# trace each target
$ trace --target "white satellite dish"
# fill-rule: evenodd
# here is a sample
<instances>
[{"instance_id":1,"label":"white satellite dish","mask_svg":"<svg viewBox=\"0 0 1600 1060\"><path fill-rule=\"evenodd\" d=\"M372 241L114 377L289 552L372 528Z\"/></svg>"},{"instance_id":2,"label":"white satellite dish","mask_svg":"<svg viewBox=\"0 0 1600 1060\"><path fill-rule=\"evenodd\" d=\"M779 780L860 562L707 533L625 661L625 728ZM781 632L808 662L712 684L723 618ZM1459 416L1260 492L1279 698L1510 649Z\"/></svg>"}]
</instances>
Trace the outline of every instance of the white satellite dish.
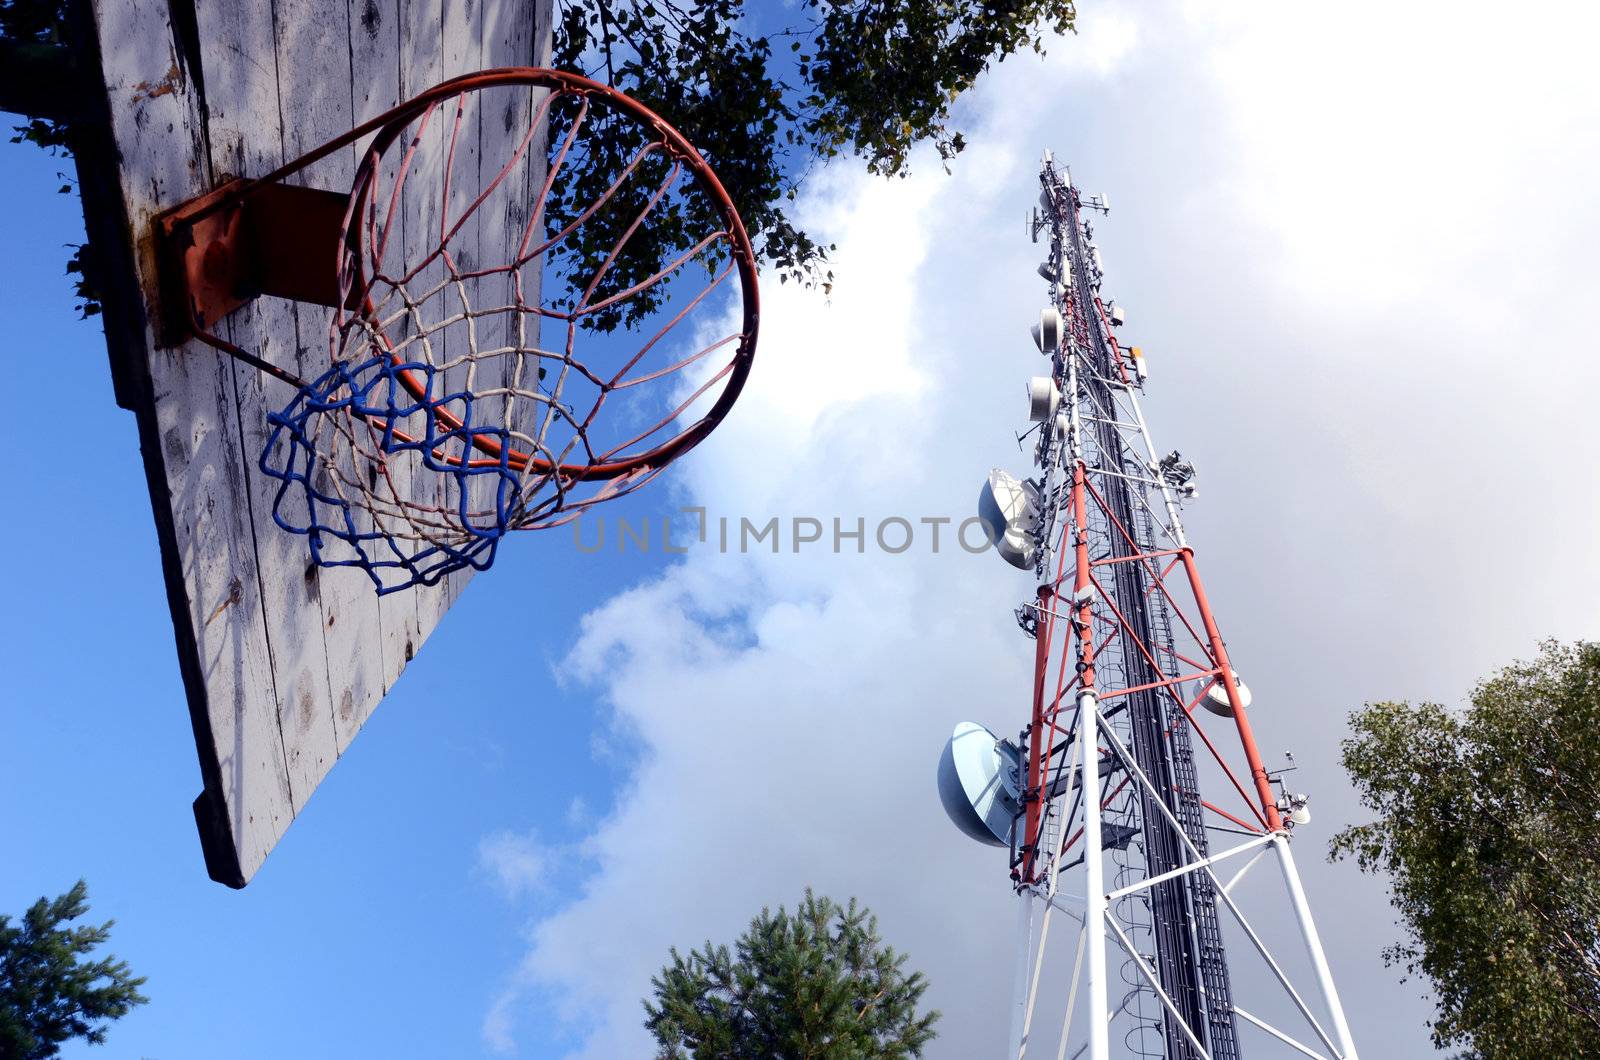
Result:
<instances>
[{"instance_id":1,"label":"white satellite dish","mask_svg":"<svg viewBox=\"0 0 1600 1060\"><path fill-rule=\"evenodd\" d=\"M1029 400L1029 419L1033 422L1042 422L1054 416L1062 395L1051 377L1032 377L1029 382L1028 388Z\"/></svg>"},{"instance_id":2,"label":"white satellite dish","mask_svg":"<svg viewBox=\"0 0 1600 1060\"><path fill-rule=\"evenodd\" d=\"M943 751L938 768L937 783L941 803L957 828L974 840L993 846L1009 847L1011 829L1020 809L1017 773L1019 763L1016 751L984 727L972 722L958 723Z\"/></svg>"},{"instance_id":3,"label":"white satellite dish","mask_svg":"<svg viewBox=\"0 0 1600 1060\"><path fill-rule=\"evenodd\" d=\"M1032 535L1039 513L1037 489L1030 483L1019 480L1004 470L996 468L992 470L980 492L978 514L995 549L1007 562L1023 570L1032 570L1036 551Z\"/></svg>"},{"instance_id":4,"label":"white satellite dish","mask_svg":"<svg viewBox=\"0 0 1600 1060\"><path fill-rule=\"evenodd\" d=\"M1202 701L1202 705L1211 713L1224 717L1233 717L1234 711L1225 687L1220 679L1213 683ZM1248 710L1252 701L1252 694L1235 669L1232 674L1234 682L1238 690L1242 705Z\"/></svg>"},{"instance_id":5,"label":"white satellite dish","mask_svg":"<svg viewBox=\"0 0 1600 1060\"><path fill-rule=\"evenodd\" d=\"M1040 323L1030 330L1036 344L1042 353L1052 355L1059 345L1063 328L1062 319L1058 310L1052 306L1042 310Z\"/></svg>"}]
</instances>

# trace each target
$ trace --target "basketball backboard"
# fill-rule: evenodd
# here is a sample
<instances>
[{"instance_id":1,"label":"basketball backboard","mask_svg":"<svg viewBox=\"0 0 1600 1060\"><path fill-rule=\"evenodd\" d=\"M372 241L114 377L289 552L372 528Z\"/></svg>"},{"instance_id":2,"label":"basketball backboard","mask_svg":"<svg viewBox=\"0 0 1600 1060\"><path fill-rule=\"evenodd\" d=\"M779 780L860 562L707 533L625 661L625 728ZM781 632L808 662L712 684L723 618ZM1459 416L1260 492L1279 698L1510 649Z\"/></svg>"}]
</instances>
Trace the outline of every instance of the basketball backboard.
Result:
<instances>
[{"instance_id":1,"label":"basketball backboard","mask_svg":"<svg viewBox=\"0 0 1600 1060\"><path fill-rule=\"evenodd\" d=\"M174 346L160 322L154 222L165 212L238 176L260 176L445 79L487 68L549 65L553 0L299 0L275 4L196 3L191 0L94 0L77 20L106 92L109 122L106 139L78 152L86 220L101 266L108 346L118 403L135 414L204 787L193 808L211 878L236 888L248 882L465 586L471 569L453 572L437 584L379 597L361 571L322 569L309 561L304 543L273 524L275 482L259 466L269 409L281 408L290 388L193 339ZM264 297L227 318L229 339L308 379L327 355L328 310ZM352 147L291 182L347 191L357 163ZM510 120L477 122L461 142L468 159L500 156ZM478 239L503 241L513 229L485 226Z\"/></svg>"}]
</instances>

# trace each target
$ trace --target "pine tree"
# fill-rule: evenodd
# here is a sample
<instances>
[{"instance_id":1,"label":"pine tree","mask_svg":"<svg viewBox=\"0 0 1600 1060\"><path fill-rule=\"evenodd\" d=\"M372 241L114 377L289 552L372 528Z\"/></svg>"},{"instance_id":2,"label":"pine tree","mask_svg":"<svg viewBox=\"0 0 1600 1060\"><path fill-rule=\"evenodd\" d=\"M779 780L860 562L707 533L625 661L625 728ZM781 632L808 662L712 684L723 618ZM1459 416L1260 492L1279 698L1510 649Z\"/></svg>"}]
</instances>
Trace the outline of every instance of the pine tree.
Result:
<instances>
[{"instance_id":1,"label":"pine tree","mask_svg":"<svg viewBox=\"0 0 1600 1060\"><path fill-rule=\"evenodd\" d=\"M127 963L111 957L91 961L80 959L108 940L113 921L74 928L63 926L89 912L86 883L80 879L70 891L52 901L41 897L13 927L9 916L0 915L0 1056L8 1060L40 1060L58 1055L61 1043L79 1037L94 1045L105 1042L109 1021L117 1019L148 1000L138 989L147 980L133 977Z\"/></svg>"},{"instance_id":2,"label":"pine tree","mask_svg":"<svg viewBox=\"0 0 1600 1060\"><path fill-rule=\"evenodd\" d=\"M795 912L763 910L731 949L710 943L684 957L674 947L669 964L652 980L654 999L645 1003L647 1027L658 1039L658 1060L895 1060L922 1056L922 1048L933 1038L938 1012L919 1013L916 1008L928 985L920 972L905 973L906 958L881 942L875 917L853 900L843 907L808 890Z\"/></svg>"}]
</instances>

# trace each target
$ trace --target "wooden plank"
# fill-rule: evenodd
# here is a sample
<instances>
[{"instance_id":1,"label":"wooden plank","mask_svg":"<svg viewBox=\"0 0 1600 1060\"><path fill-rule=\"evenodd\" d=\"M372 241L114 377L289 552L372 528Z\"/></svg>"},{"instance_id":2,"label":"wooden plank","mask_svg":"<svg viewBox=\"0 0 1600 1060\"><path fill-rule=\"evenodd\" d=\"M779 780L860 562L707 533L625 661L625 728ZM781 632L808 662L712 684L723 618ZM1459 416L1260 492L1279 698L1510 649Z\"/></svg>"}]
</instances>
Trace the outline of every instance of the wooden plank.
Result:
<instances>
[{"instance_id":1,"label":"wooden plank","mask_svg":"<svg viewBox=\"0 0 1600 1060\"><path fill-rule=\"evenodd\" d=\"M443 14L439 0L400 0L398 7L399 50L398 85L402 99L412 97L442 80L441 49ZM383 657L386 672L407 661L424 634L421 623L425 620L430 633L442 610L443 586L419 586L409 593L388 595L381 600L385 622ZM421 187L411 181L419 175L424 183L441 168L444 145L440 111L430 123L407 181L412 193L403 198L402 235L404 252L409 260L420 247L436 241L439 219L438 205L430 196L415 194ZM413 473L413 495L420 498L432 497L439 503L442 486L438 476L417 466ZM416 288L424 288L436 282L441 271L437 265L417 279ZM437 296L424 305L425 314L435 313L441 300ZM403 633L392 632L390 624L403 619Z\"/></svg>"},{"instance_id":2,"label":"wooden plank","mask_svg":"<svg viewBox=\"0 0 1600 1060\"><path fill-rule=\"evenodd\" d=\"M302 538L283 532L274 521L273 504L279 483L259 472L258 461L269 435L267 414L290 403L294 388L243 363L231 363L237 427L241 437L239 480L244 486L257 562L278 723L286 760L292 809L297 815L338 756L328 664L321 622L308 620L311 613L321 613L319 573ZM201 60L214 75L208 82L208 139L213 176L253 175L270 171L283 163L283 113L276 50L276 29L271 6L204 2L196 5L197 28L206 48ZM273 363L302 375L319 373L326 354L303 352L297 337L297 307L282 298L259 298L230 316L225 323L229 340Z\"/></svg>"},{"instance_id":3,"label":"wooden plank","mask_svg":"<svg viewBox=\"0 0 1600 1060\"><path fill-rule=\"evenodd\" d=\"M177 350L157 350L155 333L146 326L142 350L114 353L113 362L143 366L143 377L119 392L151 395L154 407L138 416L165 566L181 575L181 587L170 582L173 616L206 789L196 807L208 869L219 881L242 887L294 816L266 631L234 405L230 365L215 351L193 340ZM150 224L156 215L209 188L211 176L203 125L206 101L194 55L183 47L188 36L160 0L104 0L93 13L125 207L139 284L128 292L153 305L156 282ZM121 307L119 313L138 312L144 307Z\"/></svg>"},{"instance_id":4,"label":"wooden plank","mask_svg":"<svg viewBox=\"0 0 1600 1060\"><path fill-rule=\"evenodd\" d=\"M496 263L506 264L516 251L532 209L532 200L543 182L545 153L543 137L535 137L524 149L521 144L539 103L548 94L542 90L523 89L498 91L483 118L485 129L483 180L487 183L522 148L523 154L484 207L484 243L491 245ZM507 0L489 0L485 5L485 65L492 67L534 65L536 20L533 9ZM493 362L484 385L506 390L536 388L541 361L513 352ZM497 317L488 338L493 345L515 351L537 347L540 333L538 316L524 315L520 321L512 316ZM508 396L499 400L495 416L500 423L532 435L540 410L534 402ZM541 285L538 265L523 269L523 299L537 305ZM515 305L518 290L513 275L507 272L493 293L502 305ZM484 496L484 505L492 504L493 496ZM492 490L497 483L487 480L484 484Z\"/></svg>"},{"instance_id":5,"label":"wooden plank","mask_svg":"<svg viewBox=\"0 0 1600 1060\"><path fill-rule=\"evenodd\" d=\"M401 101L402 30L396 0L348 0L346 18L350 59L350 103L353 123L358 124L382 113ZM369 617L364 623L337 636L339 647L330 647L330 658L347 658L356 653L361 659L364 689L376 687L376 697L357 695L353 689L351 710L345 711L342 698L336 715L342 749L347 747L404 667L406 636L414 623L415 603L395 596L380 598L372 593L367 603ZM352 147L350 180L371 138ZM357 513L358 530L369 529L372 520L363 513ZM393 165L387 169L387 181L393 180Z\"/></svg>"},{"instance_id":6,"label":"wooden plank","mask_svg":"<svg viewBox=\"0 0 1600 1060\"><path fill-rule=\"evenodd\" d=\"M214 187L229 175L259 175L444 78L484 65L485 49L523 51L518 29L500 40L495 24L549 26L550 0L495 0L493 13L427 0L286 0L250 7L214 0L102 0L92 9L92 44L115 42L102 59L109 111L106 142L80 158L99 160L84 179L87 222L110 259L127 263L107 289L107 331L118 401L136 412L205 790L195 807L209 872L232 887L245 885L467 581L377 598L361 571L314 568L304 538L284 533L271 518L277 482L257 470L269 412L288 403L290 389L198 342L160 351L147 311L157 300L151 221L157 214ZM329 364L328 310L264 297L226 321L225 336L306 378L314 378ZM349 187L357 148L329 157L293 180L333 191ZM440 210L421 201L404 220L408 240L438 227ZM479 167L480 129L476 121L459 163ZM437 490L438 476L418 474L413 489ZM480 251L487 230L473 231Z\"/></svg>"},{"instance_id":7,"label":"wooden plank","mask_svg":"<svg viewBox=\"0 0 1600 1060\"><path fill-rule=\"evenodd\" d=\"M505 0L498 0L499 18L513 27L507 65L549 66L552 41L552 8L537 4L533 9ZM547 174L548 128L538 129L529 148L522 176L521 201L517 209L507 210L505 240L512 248L518 244ZM533 306L539 306L542 292L542 260L523 267L524 301ZM537 404L524 402L514 416L515 426L529 434L536 434L543 411ZM525 314L519 339L524 348L538 348L541 338L541 317ZM524 128L549 95L547 90L539 89L528 93L522 123ZM542 362L537 358L528 358L523 365L523 387L533 386ZM542 239L542 233L534 233L534 240Z\"/></svg>"},{"instance_id":8,"label":"wooden plank","mask_svg":"<svg viewBox=\"0 0 1600 1060\"><path fill-rule=\"evenodd\" d=\"M272 5L284 152L288 158L301 156L354 126L355 61L359 53L354 34L370 41L371 35L351 24L349 0L280 0ZM385 684L380 654L372 649L382 630L379 603L370 581L359 569L308 569L306 577L315 579L329 686L329 710L336 755L342 755L384 694ZM326 369L332 357L329 339L330 311L319 307L297 305L293 310L301 378L312 378ZM354 149L330 157L291 181L332 190L347 191L353 179L357 158ZM395 46L385 47L381 69L389 71L389 91L366 117L396 103ZM306 69L322 71L329 84L350 86L342 91L294 74ZM370 85L368 69L362 71L362 83Z\"/></svg>"},{"instance_id":9,"label":"wooden plank","mask_svg":"<svg viewBox=\"0 0 1600 1060\"><path fill-rule=\"evenodd\" d=\"M477 92L463 97L463 133L456 148L445 209L445 224L454 226L482 190L480 166L485 151L482 117L485 92ZM483 2L467 5L445 4L441 46L441 73L446 78L484 68ZM469 331L476 330L479 344L489 340L482 330L486 321L480 317L469 329L465 321L443 333L442 353L448 362L457 362L445 373L449 392L475 391L482 384L475 367L466 360L472 353ZM451 252L459 270L467 273L482 266L485 248L481 244L483 217L481 209L473 213L450 241ZM483 308L484 296L493 285L467 279L453 286L441 311L452 314L461 312L463 303L475 309ZM484 488L487 475L467 476L467 505L471 524L484 524L489 497ZM437 604L441 611L453 605L473 573L472 569L454 572L441 588ZM474 422L485 413L480 402L474 402ZM462 455L475 457L483 454L469 450ZM465 414L465 402L459 411Z\"/></svg>"}]
</instances>

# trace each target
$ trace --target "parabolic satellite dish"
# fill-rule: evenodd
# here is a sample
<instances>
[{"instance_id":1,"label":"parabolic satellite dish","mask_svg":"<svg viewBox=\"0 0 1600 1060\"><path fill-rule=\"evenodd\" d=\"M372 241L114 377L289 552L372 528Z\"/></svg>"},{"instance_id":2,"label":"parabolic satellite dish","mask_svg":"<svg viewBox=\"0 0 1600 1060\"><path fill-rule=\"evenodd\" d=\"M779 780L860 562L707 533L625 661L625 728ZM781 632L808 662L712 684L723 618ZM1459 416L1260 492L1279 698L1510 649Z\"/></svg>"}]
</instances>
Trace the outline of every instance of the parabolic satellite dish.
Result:
<instances>
[{"instance_id":1,"label":"parabolic satellite dish","mask_svg":"<svg viewBox=\"0 0 1600 1060\"><path fill-rule=\"evenodd\" d=\"M1234 710L1223 683L1218 679L1208 690L1202 702L1203 706L1212 713L1224 717L1233 717ZM1232 675L1243 706L1248 710L1251 705L1253 698L1251 691L1240 678L1239 673L1235 670Z\"/></svg>"},{"instance_id":2,"label":"parabolic satellite dish","mask_svg":"<svg viewBox=\"0 0 1600 1060\"><path fill-rule=\"evenodd\" d=\"M1041 422L1050 418L1054 415L1060 403L1061 395L1053 379L1049 377L1032 377L1029 382L1028 388L1029 402L1029 417L1032 422Z\"/></svg>"},{"instance_id":3,"label":"parabolic satellite dish","mask_svg":"<svg viewBox=\"0 0 1600 1060\"><path fill-rule=\"evenodd\" d=\"M995 549L1007 562L1023 570L1030 570L1034 567L1036 547L1032 534L1039 517L1038 490L1032 483L1018 479L1002 469L992 469L980 492L978 514Z\"/></svg>"},{"instance_id":4,"label":"parabolic satellite dish","mask_svg":"<svg viewBox=\"0 0 1600 1060\"><path fill-rule=\"evenodd\" d=\"M1009 846L1013 822L1020 811L1016 775L1018 764L1016 752L983 726L972 722L957 723L941 757L937 777L939 796L947 813L957 828L973 839L991 846Z\"/></svg>"},{"instance_id":5,"label":"parabolic satellite dish","mask_svg":"<svg viewBox=\"0 0 1600 1060\"><path fill-rule=\"evenodd\" d=\"M1030 328L1030 333L1041 352L1047 356L1052 355L1060 343L1063 330L1063 322L1059 312L1054 306L1047 306L1041 312L1040 323ZM1041 275L1051 282L1055 282L1055 275L1053 271L1046 276L1041 265Z\"/></svg>"}]
</instances>

